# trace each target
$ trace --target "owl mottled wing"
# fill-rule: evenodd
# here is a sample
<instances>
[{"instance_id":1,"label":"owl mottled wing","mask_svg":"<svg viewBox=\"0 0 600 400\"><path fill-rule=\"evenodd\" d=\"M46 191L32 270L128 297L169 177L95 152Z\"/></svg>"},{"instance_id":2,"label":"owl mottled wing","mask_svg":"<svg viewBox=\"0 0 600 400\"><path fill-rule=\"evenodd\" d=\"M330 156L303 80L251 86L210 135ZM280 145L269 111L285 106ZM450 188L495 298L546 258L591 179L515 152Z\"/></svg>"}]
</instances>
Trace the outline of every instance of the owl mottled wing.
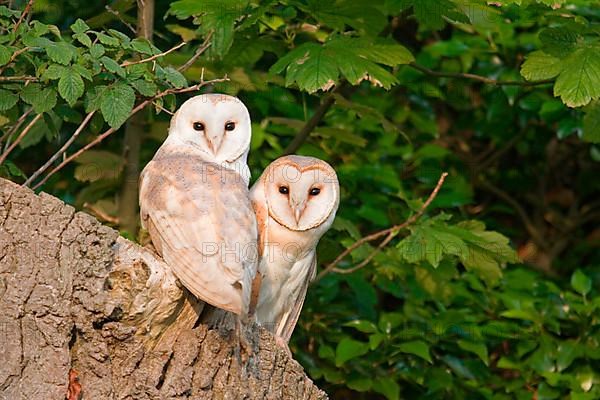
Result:
<instances>
[{"instance_id":1,"label":"owl mottled wing","mask_svg":"<svg viewBox=\"0 0 600 400\"><path fill-rule=\"evenodd\" d=\"M308 274L308 279L305 279L298 293L298 297L295 300L291 309L284 313L281 318L277 323L276 329L275 333L287 343L289 342L298 320L305 300L308 287L316 275L316 253L312 257L308 257L297 262L310 264ZM300 268L300 270L304 270L304 268Z\"/></svg>"},{"instance_id":2,"label":"owl mottled wing","mask_svg":"<svg viewBox=\"0 0 600 400\"><path fill-rule=\"evenodd\" d=\"M214 306L239 314L246 313L250 300L251 283L256 273L256 243L257 233L256 222L249 198L248 190L242 178L235 172L187 154L169 154L156 158L146 166L140 179L140 206L143 225L148 228L152 241L174 273L192 294Z\"/></svg>"}]
</instances>

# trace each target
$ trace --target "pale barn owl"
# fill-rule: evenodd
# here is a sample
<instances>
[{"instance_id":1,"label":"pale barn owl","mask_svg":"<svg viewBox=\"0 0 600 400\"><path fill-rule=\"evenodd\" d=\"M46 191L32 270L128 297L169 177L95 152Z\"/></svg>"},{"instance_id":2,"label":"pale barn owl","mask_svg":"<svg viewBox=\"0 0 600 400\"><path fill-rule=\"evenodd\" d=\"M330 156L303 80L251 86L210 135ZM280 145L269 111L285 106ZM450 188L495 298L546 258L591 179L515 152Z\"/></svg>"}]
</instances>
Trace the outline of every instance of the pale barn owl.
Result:
<instances>
[{"instance_id":1,"label":"pale barn owl","mask_svg":"<svg viewBox=\"0 0 600 400\"><path fill-rule=\"evenodd\" d=\"M336 174L332 167L324 161L312 157L296 156L286 156L276 160L269 166L251 189L251 200L257 216L259 235L259 250L260 258L258 279L262 279L258 293L254 292L253 296L257 296L255 314L257 322L271 331L281 341L288 343L298 319L310 281L314 278L316 271L316 247L320 238L332 225L339 203L339 186Z\"/></svg>"},{"instance_id":2,"label":"pale barn owl","mask_svg":"<svg viewBox=\"0 0 600 400\"><path fill-rule=\"evenodd\" d=\"M218 94L207 94L194 97L184 103L172 118L167 138L140 176L140 213L143 227L147 229L154 246L182 283L193 295L214 306L234 313L246 318L250 301L251 287L257 268L257 226L248 191L249 170L246 164L251 134L249 113L241 101L234 97Z\"/></svg>"}]
</instances>

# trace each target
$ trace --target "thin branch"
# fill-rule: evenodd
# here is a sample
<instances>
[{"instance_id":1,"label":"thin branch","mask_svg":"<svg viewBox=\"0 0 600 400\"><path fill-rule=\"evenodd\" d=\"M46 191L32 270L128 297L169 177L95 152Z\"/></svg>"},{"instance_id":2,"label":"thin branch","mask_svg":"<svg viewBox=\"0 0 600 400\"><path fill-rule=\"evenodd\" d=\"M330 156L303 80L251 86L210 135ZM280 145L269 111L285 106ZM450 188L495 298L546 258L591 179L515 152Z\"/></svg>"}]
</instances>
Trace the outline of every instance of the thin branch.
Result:
<instances>
[{"instance_id":1,"label":"thin branch","mask_svg":"<svg viewBox=\"0 0 600 400\"><path fill-rule=\"evenodd\" d=\"M205 86L216 83L228 81L229 79L226 75L224 78L220 78L207 81L202 81L195 85L181 89L177 89L171 88L159 93L153 97L143 101L134 108L133 108L128 117L129 118L144 108L144 107L158 99L170 94L178 94L196 91ZM86 145L70 156L65 158L60 164L53 169L38 183L32 189L37 189L42 185L54 174L63 168L67 164L78 157L86 151L103 141L107 137L116 131L113 127L109 129L97 137L91 142Z\"/></svg>"},{"instance_id":2,"label":"thin branch","mask_svg":"<svg viewBox=\"0 0 600 400\"><path fill-rule=\"evenodd\" d=\"M0 76L8 66L21 54L29 50L31 48L27 47L25 47L15 51L11 56L9 60L5 65L0 68Z\"/></svg>"},{"instance_id":3,"label":"thin branch","mask_svg":"<svg viewBox=\"0 0 600 400\"><path fill-rule=\"evenodd\" d=\"M102 220L112 224L117 225L119 224L119 218L112 216L105 212L99 207L96 206L96 205L85 202L83 205L84 208L89 210L97 217Z\"/></svg>"},{"instance_id":4,"label":"thin branch","mask_svg":"<svg viewBox=\"0 0 600 400\"><path fill-rule=\"evenodd\" d=\"M6 132L0 139L0 143L1 143L8 138L15 132L17 131L25 120L33 110L34 109L30 108L18 119L11 129Z\"/></svg>"},{"instance_id":5,"label":"thin branch","mask_svg":"<svg viewBox=\"0 0 600 400\"><path fill-rule=\"evenodd\" d=\"M295 153L318 125L326 113L335 102L335 97L331 92L321 103L313 115L296 135L284 151L282 155L287 155Z\"/></svg>"},{"instance_id":6,"label":"thin branch","mask_svg":"<svg viewBox=\"0 0 600 400\"><path fill-rule=\"evenodd\" d=\"M210 41L212 37L213 33L212 29L206 37L204 41L196 51L192 57L184 64L178 68L178 71L182 72L186 70L192 65L193 65L198 58L210 47L212 43Z\"/></svg>"},{"instance_id":7,"label":"thin branch","mask_svg":"<svg viewBox=\"0 0 600 400\"><path fill-rule=\"evenodd\" d=\"M519 86L528 87L553 83L554 79L549 79L529 82L527 81L510 81L498 80L470 73L452 73L435 71L417 64L415 63L410 63L409 66L428 75L439 77L456 78L473 80L489 84L501 86Z\"/></svg>"},{"instance_id":8,"label":"thin branch","mask_svg":"<svg viewBox=\"0 0 600 400\"><path fill-rule=\"evenodd\" d=\"M16 32L19 27L27 15L30 11L33 5L34 1L35 0L29 0L24 10L18 20L13 29L13 32Z\"/></svg>"},{"instance_id":9,"label":"thin branch","mask_svg":"<svg viewBox=\"0 0 600 400\"><path fill-rule=\"evenodd\" d=\"M150 57L136 61L126 61L121 64L121 67L123 67L140 64L150 62L155 60L168 54L177 50L187 44L185 43L187 42L183 42L166 51L159 54L154 55Z\"/></svg>"},{"instance_id":10,"label":"thin branch","mask_svg":"<svg viewBox=\"0 0 600 400\"><path fill-rule=\"evenodd\" d=\"M73 134L55 154L41 167L37 170L24 182L23 186L28 186L40 175L48 168L60 157L66 152L69 146L73 143L89 122L95 113L95 110L87 114L87 115L79 126Z\"/></svg>"},{"instance_id":11,"label":"thin branch","mask_svg":"<svg viewBox=\"0 0 600 400\"><path fill-rule=\"evenodd\" d=\"M33 76L0 76L0 82L21 82L34 81L38 81L38 78Z\"/></svg>"},{"instance_id":12,"label":"thin branch","mask_svg":"<svg viewBox=\"0 0 600 400\"><path fill-rule=\"evenodd\" d=\"M29 123L23 130L11 145L4 152L0 157L0 164L4 163L5 160L12 151L20 142L31 129L35 124L44 114L37 114Z\"/></svg>"},{"instance_id":13,"label":"thin branch","mask_svg":"<svg viewBox=\"0 0 600 400\"><path fill-rule=\"evenodd\" d=\"M446 171L440 177L435 187L425 202L418 211L401 224L395 225L391 227L364 237L358 240L349 247L337 257L334 261L329 264L319 273L314 282L317 282L330 272L334 271L340 273L351 273L367 265L376 254L391 241L394 236L401 230L415 223L424 213L438 194L448 174ZM364 260L359 264L349 269L339 269L335 267L346 257L356 249L364 244L375 240L385 235L388 235L373 252Z\"/></svg>"}]
</instances>

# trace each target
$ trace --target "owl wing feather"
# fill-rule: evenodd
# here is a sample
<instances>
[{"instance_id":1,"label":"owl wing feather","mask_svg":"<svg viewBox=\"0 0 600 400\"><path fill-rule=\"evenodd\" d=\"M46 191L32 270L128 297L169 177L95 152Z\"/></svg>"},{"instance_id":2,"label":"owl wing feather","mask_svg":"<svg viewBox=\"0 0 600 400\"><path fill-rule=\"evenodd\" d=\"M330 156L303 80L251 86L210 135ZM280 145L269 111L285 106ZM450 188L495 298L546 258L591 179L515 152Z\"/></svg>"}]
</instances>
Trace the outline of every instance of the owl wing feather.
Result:
<instances>
[{"instance_id":1,"label":"owl wing feather","mask_svg":"<svg viewBox=\"0 0 600 400\"><path fill-rule=\"evenodd\" d=\"M299 291L298 296L292 308L282 315L280 321L278 321L275 333L288 344L294 330L300 315L306 296L310 282L315 278L317 265L316 260L316 255L314 252L312 257L308 257L298 261L300 263L306 263L310 264L307 279L305 279Z\"/></svg>"},{"instance_id":2,"label":"owl wing feather","mask_svg":"<svg viewBox=\"0 0 600 400\"><path fill-rule=\"evenodd\" d=\"M247 188L243 180L236 172L187 154L163 154L146 165L140 179L140 208L143 226L147 227L152 240L166 262L187 289L200 299L214 306L239 314L245 314L249 305L252 282L256 273L256 250L257 228Z\"/></svg>"}]
</instances>

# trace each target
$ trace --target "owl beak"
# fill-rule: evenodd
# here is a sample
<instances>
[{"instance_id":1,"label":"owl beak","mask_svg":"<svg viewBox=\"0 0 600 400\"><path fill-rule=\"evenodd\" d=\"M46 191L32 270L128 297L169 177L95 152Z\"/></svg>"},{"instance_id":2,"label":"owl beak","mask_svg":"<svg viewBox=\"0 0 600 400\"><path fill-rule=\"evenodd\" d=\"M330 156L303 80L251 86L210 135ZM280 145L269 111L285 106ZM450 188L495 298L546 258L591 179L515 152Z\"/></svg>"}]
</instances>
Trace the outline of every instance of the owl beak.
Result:
<instances>
[{"instance_id":1,"label":"owl beak","mask_svg":"<svg viewBox=\"0 0 600 400\"><path fill-rule=\"evenodd\" d=\"M303 210L300 207L296 207L294 210L294 215L296 222L296 224L299 224L299 221L301 217L302 213Z\"/></svg>"},{"instance_id":2,"label":"owl beak","mask_svg":"<svg viewBox=\"0 0 600 400\"><path fill-rule=\"evenodd\" d=\"M208 145L211 150L215 156L217 154L221 146L223 138L223 136L211 136L213 137L208 137Z\"/></svg>"},{"instance_id":3,"label":"owl beak","mask_svg":"<svg viewBox=\"0 0 600 400\"><path fill-rule=\"evenodd\" d=\"M294 200L296 199L291 199L291 204L290 204L293 210L296 223L298 225L303 213L306 206L306 202L301 200L297 201Z\"/></svg>"}]
</instances>

